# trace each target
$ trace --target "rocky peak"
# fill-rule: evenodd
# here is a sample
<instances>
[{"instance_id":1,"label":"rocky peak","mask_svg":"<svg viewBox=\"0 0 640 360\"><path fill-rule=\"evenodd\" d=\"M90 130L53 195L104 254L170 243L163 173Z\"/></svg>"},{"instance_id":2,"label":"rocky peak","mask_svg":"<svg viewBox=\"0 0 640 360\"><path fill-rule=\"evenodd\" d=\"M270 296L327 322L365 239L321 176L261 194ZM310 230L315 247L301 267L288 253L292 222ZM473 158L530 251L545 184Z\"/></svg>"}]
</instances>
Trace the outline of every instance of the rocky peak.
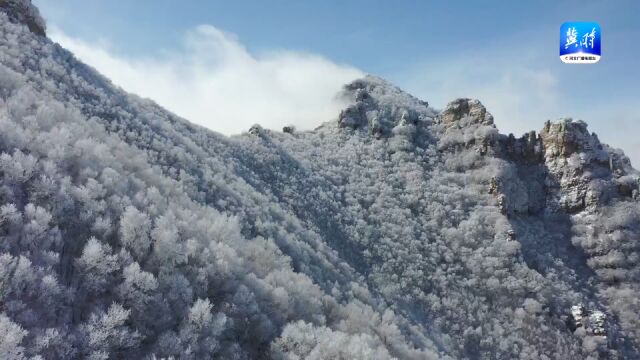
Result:
<instances>
[{"instance_id":1,"label":"rocky peak","mask_svg":"<svg viewBox=\"0 0 640 360\"><path fill-rule=\"evenodd\" d=\"M46 26L45 22L41 16L37 7L32 4L30 0L0 0L0 11L4 12L8 17L10 21L26 25L32 33L42 36L46 36Z\"/></svg>"},{"instance_id":2,"label":"rocky peak","mask_svg":"<svg viewBox=\"0 0 640 360\"><path fill-rule=\"evenodd\" d=\"M248 131L249 134L255 136L260 137L264 136L265 132L265 130L258 124L253 124Z\"/></svg>"},{"instance_id":3,"label":"rocky peak","mask_svg":"<svg viewBox=\"0 0 640 360\"><path fill-rule=\"evenodd\" d=\"M448 126L455 124L461 125L476 124L494 126L493 116L489 113L479 100L476 99L460 98L449 103L439 116L440 122L445 125Z\"/></svg>"},{"instance_id":4,"label":"rocky peak","mask_svg":"<svg viewBox=\"0 0 640 360\"><path fill-rule=\"evenodd\" d=\"M585 210L594 210L599 206L617 198L640 198L639 174L631 168L628 158L621 152L601 143L596 135L588 131L586 122L563 119L555 123L547 121L539 135L532 131L517 139L513 135L501 136L493 148L493 152L509 161L519 171L528 175L519 179L521 186L514 179L500 177L491 183L489 192L497 196L506 195L501 209L511 212L534 212L545 209L570 213L576 213ZM540 204L538 199L545 199Z\"/></svg>"},{"instance_id":5,"label":"rocky peak","mask_svg":"<svg viewBox=\"0 0 640 360\"><path fill-rule=\"evenodd\" d=\"M630 173L631 169L628 158L621 153L602 144L594 133L589 133L586 122L564 119L556 123L547 122L540 134L541 139L544 150L544 163L548 173L547 184L549 190L548 194L561 209L570 212L576 212L585 209L592 209L601 204L606 203L613 198L637 196L637 174Z\"/></svg>"},{"instance_id":6,"label":"rocky peak","mask_svg":"<svg viewBox=\"0 0 640 360\"><path fill-rule=\"evenodd\" d=\"M595 152L603 149L596 135L588 132L586 123L580 120L574 121L571 119L564 119L556 123L546 122L544 127L540 134L543 142L546 157L554 157L559 156L568 157L575 153L586 152Z\"/></svg>"},{"instance_id":7,"label":"rocky peak","mask_svg":"<svg viewBox=\"0 0 640 360\"><path fill-rule=\"evenodd\" d=\"M458 150L472 147L481 155L486 155L494 146L499 137L499 133L493 122L493 117L486 109L481 102L475 99L459 98L449 103L442 112L438 114L436 121L438 125L436 128L442 133L437 147L441 150L451 149Z\"/></svg>"},{"instance_id":8,"label":"rocky peak","mask_svg":"<svg viewBox=\"0 0 640 360\"><path fill-rule=\"evenodd\" d=\"M394 128L413 125L423 122L432 120L436 115L435 111L428 107L428 103L418 99L404 92L395 86L380 78L368 75L345 86L341 95L353 103L341 111L338 120L338 125L343 128L366 130L377 138L390 135Z\"/></svg>"}]
</instances>

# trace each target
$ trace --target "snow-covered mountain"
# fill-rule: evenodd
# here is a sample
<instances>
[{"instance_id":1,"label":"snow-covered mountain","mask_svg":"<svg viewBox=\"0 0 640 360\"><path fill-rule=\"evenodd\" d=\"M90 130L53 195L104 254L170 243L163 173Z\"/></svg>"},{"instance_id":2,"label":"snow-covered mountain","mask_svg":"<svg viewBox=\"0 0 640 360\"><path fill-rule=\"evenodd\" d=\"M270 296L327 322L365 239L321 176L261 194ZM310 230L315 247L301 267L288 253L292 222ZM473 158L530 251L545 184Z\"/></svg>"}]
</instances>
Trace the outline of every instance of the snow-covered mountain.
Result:
<instances>
[{"instance_id":1,"label":"snow-covered mountain","mask_svg":"<svg viewBox=\"0 0 640 360\"><path fill-rule=\"evenodd\" d=\"M499 134L491 115L478 100L456 99L440 112L379 78L368 76L345 86L342 95L352 104L314 131L270 131L256 125L241 135L228 138L187 122L150 101L126 93L46 37L44 23L29 0L0 0L0 359L210 359L640 359L640 176L622 152L602 144L583 122L565 119L519 138Z\"/></svg>"}]
</instances>

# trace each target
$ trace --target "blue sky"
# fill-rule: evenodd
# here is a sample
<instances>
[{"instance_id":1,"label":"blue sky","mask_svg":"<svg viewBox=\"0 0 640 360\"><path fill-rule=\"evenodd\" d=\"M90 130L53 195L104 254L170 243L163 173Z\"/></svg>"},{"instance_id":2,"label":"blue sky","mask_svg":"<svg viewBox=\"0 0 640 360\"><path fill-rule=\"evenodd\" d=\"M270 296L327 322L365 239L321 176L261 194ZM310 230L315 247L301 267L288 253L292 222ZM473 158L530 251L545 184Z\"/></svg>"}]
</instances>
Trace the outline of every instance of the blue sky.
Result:
<instances>
[{"instance_id":1,"label":"blue sky","mask_svg":"<svg viewBox=\"0 0 640 360\"><path fill-rule=\"evenodd\" d=\"M624 149L636 166L640 166L640 112L636 106L640 97L640 71L636 65L640 56L640 26L637 21L640 5L639 1L449 1L445 2L409 1L217 1L33 0L49 23L51 36L127 90L149 97L186 118L224 133L235 133L247 129L251 122L276 128L287 122L307 129L329 119L340 106L326 104L341 83L364 73L378 74L439 108L459 96L479 98L494 115L500 131L520 134L530 129L540 130L545 120L568 116L585 120L603 141ZM558 35L560 24L569 20L596 21L602 26L602 60L596 65L566 65L558 59ZM252 105L243 106L249 98Z\"/></svg>"}]
</instances>

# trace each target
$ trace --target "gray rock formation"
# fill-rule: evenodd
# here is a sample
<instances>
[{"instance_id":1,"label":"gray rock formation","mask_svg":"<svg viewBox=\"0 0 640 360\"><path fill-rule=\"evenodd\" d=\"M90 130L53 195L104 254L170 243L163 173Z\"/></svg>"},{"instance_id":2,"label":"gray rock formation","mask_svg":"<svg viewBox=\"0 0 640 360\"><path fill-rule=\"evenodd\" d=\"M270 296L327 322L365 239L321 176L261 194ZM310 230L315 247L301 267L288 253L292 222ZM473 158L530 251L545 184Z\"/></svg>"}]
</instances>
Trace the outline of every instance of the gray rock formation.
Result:
<instances>
[{"instance_id":1,"label":"gray rock formation","mask_svg":"<svg viewBox=\"0 0 640 360\"><path fill-rule=\"evenodd\" d=\"M377 138L390 136L394 130L399 131L402 127L412 126L432 120L435 115L434 111L428 107L428 103L409 96L399 96L403 92L398 88L379 78L370 76L366 79L356 81L346 86L342 96L353 101L352 105L341 111L338 118L339 127L355 129L364 129ZM399 98L403 101L398 102Z\"/></svg>"},{"instance_id":2,"label":"gray rock formation","mask_svg":"<svg viewBox=\"0 0 640 360\"><path fill-rule=\"evenodd\" d=\"M476 136L464 145L474 144L482 149L479 154L483 155L488 154L507 159L515 166L530 171L530 175L520 182L507 178L494 178L489 184L489 193L497 195L500 190L507 196L507 202L519 204L507 207L509 212L536 212L544 209L574 213L587 209L592 210L615 199L622 198L638 198L640 178L637 172L631 169L630 162L626 156L600 143L596 135L588 132L586 122L563 119L556 123L547 122L539 135L533 131L517 139L511 135L484 138ZM473 102L476 115L472 116L472 105L459 99L448 106L440 116L443 123L448 125L448 130L455 123L456 133L467 131L476 124L492 125L492 117L487 117L484 107L477 102Z\"/></svg>"},{"instance_id":3,"label":"gray rock formation","mask_svg":"<svg viewBox=\"0 0 640 360\"><path fill-rule=\"evenodd\" d=\"M456 124L460 124L462 119L468 118L468 123L475 123L489 126L494 125L493 117L480 102L480 101L476 99L461 98L450 102L442 112L439 117L442 123L448 126ZM466 123L463 120L462 123Z\"/></svg>"}]
</instances>

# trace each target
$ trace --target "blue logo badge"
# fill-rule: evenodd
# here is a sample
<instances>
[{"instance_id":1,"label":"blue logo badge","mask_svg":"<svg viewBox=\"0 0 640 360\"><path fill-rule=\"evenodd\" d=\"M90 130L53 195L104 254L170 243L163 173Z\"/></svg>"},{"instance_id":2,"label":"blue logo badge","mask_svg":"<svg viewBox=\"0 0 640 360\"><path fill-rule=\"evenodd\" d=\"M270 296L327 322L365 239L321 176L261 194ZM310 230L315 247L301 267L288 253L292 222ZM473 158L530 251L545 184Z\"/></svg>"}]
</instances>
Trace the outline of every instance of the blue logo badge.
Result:
<instances>
[{"instance_id":1,"label":"blue logo badge","mask_svg":"<svg viewBox=\"0 0 640 360\"><path fill-rule=\"evenodd\" d=\"M595 63L599 61L601 56L601 30L599 25L594 22L565 22L560 29L560 59L565 63Z\"/></svg>"}]
</instances>

